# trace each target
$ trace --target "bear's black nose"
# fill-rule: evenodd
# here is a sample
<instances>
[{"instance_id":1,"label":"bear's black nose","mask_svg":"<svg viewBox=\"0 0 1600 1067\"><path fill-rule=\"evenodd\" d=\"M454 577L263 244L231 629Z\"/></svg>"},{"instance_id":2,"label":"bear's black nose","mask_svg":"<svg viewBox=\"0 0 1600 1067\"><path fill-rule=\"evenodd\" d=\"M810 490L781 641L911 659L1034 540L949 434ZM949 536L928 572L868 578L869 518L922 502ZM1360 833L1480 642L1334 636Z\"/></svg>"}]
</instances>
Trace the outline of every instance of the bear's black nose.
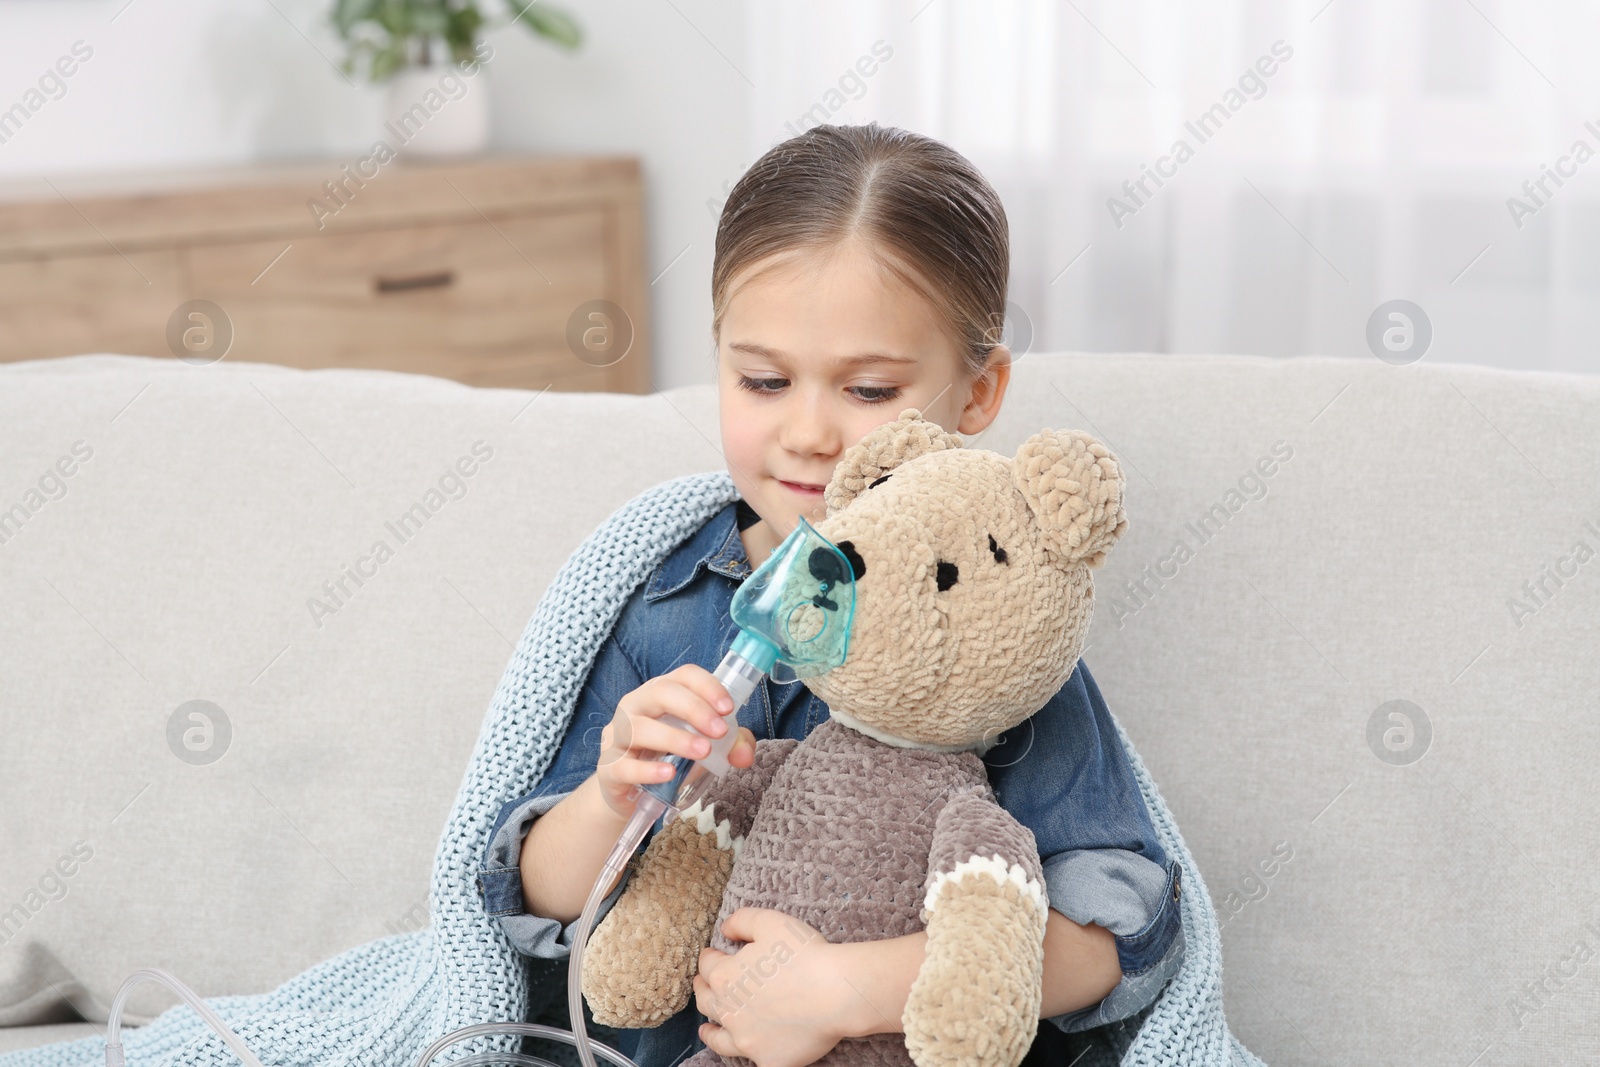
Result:
<instances>
[{"instance_id":1,"label":"bear's black nose","mask_svg":"<svg viewBox=\"0 0 1600 1067\"><path fill-rule=\"evenodd\" d=\"M814 549L808 560L809 569L812 576L822 580L841 581L845 582L858 581L866 573L866 565L849 540L839 542L836 546L849 562L851 574L844 573L837 557L823 548Z\"/></svg>"}]
</instances>

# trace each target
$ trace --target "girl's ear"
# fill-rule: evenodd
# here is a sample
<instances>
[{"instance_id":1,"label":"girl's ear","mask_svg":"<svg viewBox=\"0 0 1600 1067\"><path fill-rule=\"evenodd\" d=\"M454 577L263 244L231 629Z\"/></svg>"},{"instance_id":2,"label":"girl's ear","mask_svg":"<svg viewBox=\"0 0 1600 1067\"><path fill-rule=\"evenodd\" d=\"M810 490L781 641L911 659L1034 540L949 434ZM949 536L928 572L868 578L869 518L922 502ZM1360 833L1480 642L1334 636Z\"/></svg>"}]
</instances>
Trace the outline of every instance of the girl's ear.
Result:
<instances>
[{"instance_id":1,"label":"girl's ear","mask_svg":"<svg viewBox=\"0 0 1600 1067\"><path fill-rule=\"evenodd\" d=\"M895 421L878 426L848 449L838 464L824 493L824 498L830 517L843 509L876 480L917 456L946 449L962 447L962 438L923 418L919 409L909 408L903 410Z\"/></svg>"}]
</instances>

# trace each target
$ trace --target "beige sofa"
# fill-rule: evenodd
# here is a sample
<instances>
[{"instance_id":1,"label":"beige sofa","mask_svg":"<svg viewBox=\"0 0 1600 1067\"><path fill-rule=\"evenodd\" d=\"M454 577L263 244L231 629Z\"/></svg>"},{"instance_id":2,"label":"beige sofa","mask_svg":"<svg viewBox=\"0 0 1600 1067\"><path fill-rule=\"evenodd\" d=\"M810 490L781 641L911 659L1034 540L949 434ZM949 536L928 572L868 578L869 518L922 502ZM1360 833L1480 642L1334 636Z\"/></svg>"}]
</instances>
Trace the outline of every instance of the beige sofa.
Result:
<instances>
[{"instance_id":1,"label":"beige sofa","mask_svg":"<svg viewBox=\"0 0 1600 1067\"><path fill-rule=\"evenodd\" d=\"M343 949L424 923L429 865L480 722L520 631L557 567L594 525L635 492L676 475L721 466L711 386L645 397L485 390L404 374L87 356L0 366L0 1052L97 1032L121 980L138 966L164 966L207 996L264 991ZM1234 1032L1270 1064L1534 1065L1598 1060L1600 805L1592 788L1600 743L1600 409L1600 380L1426 362L1400 368L1371 360L1032 354L1020 360L1002 419L977 443L1007 452L1041 425L1084 427L1114 447L1128 471L1130 529L1102 572L1087 662L1175 812L1223 921L1227 1007ZM130 1021L145 1022L177 999L148 983L133 993Z\"/></svg>"}]
</instances>

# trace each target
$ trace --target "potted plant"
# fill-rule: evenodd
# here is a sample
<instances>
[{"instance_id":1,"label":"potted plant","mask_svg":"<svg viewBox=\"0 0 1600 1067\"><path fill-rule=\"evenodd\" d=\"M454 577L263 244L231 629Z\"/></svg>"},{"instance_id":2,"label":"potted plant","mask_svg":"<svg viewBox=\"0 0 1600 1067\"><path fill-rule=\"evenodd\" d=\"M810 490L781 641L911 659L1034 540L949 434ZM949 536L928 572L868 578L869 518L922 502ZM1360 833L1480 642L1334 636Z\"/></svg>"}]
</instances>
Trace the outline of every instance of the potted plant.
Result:
<instances>
[{"instance_id":1,"label":"potted plant","mask_svg":"<svg viewBox=\"0 0 1600 1067\"><path fill-rule=\"evenodd\" d=\"M489 116L486 88L472 83L481 65L493 57L492 46L480 39L485 32L516 21L559 47L572 51L581 43L581 29L569 13L536 0L505 0L506 10L495 22L483 14L476 0L335 0L330 20L349 51L342 67L350 74L362 69L370 82L386 84L388 127L403 146L402 155L455 156L482 152L488 142Z\"/></svg>"}]
</instances>

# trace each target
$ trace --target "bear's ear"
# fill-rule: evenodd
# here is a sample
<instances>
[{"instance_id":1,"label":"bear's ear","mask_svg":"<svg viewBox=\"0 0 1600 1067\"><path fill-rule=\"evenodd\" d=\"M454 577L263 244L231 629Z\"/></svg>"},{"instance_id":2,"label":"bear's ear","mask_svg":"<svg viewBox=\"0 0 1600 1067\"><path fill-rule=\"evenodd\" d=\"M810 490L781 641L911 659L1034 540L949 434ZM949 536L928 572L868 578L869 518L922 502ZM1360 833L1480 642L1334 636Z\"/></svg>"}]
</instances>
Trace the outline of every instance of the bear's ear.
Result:
<instances>
[{"instance_id":1,"label":"bear's ear","mask_svg":"<svg viewBox=\"0 0 1600 1067\"><path fill-rule=\"evenodd\" d=\"M919 409L906 407L895 421L878 426L849 448L837 465L824 494L829 516L841 511L874 481L917 456L946 449L962 447L962 438L923 418Z\"/></svg>"},{"instance_id":2,"label":"bear's ear","mask_svg":"<svg viewBox=\"0 0 1600 1067\"><path fill-rule=\"evenodd\" d=\"M1124 479L1118 462L1107 447L1088 434L1073 430L1043 430L1029 438L1019 449L1012 466L1012 479L1034 512L1044 534L1046 545L1068 563L1082 561L1092 568L1100 567L1111 547L1127 528L1124 504Z\"/></svg>"}]
</instances>

